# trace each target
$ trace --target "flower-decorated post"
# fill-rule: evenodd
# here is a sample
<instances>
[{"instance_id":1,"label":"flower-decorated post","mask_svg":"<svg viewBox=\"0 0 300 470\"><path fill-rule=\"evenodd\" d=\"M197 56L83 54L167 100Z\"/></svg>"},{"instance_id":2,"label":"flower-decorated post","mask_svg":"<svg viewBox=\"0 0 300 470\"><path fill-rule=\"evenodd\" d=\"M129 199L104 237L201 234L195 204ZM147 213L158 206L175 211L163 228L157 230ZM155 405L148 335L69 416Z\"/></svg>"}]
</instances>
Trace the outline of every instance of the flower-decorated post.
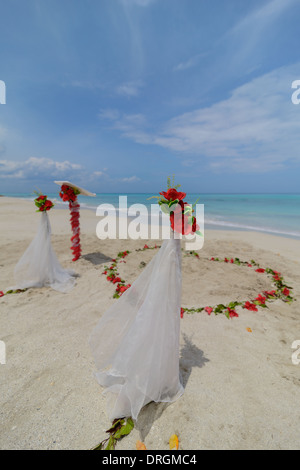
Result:
<instances>
[{"instance_id":1,"label":"flower-decorated post","mask_svg":"<svg viewBox=\"0 0 300 470\"><path fill-rule=\"evenodd\" d=\"M14 273L17 285L6 293L17 293L32 287L50 287L61 292L67 292L71 290L75 284L75 272L63 269L58 260L51 244L51 229L48 211L52 209L54 205L46 195L36 193L37 196L34 202L37 208L37 212L41 214L39 226L37 233L35 237L17 264Z\"/></svg>"},{"instance_id":2,"label":"flower-decorated post","mask_svg":"<svg viewBox=\"0 0 300 470\"><path fill-rule=\"evenodd\" d=\"M65 202L69 202L69 206L71 217L70 219L72 231L71 243L72 243L71 249L73 253L73 257L72 261L76 261L80 258L81 254L80 229L80 224L79 220L80 216L80 205L78 201L78 194L95 197L95 194L81 188L67 181L55 181L55 183L61 186L60 197Z\"/></svg>"},{"instance_id":3,"label":"flower-decorated post","mask_svg":"<svg viewBox=\"0 0 300 470\"><path fill-rule=\"evenodd\" d=\"M71 249L73 252L73 262L77 261L81 255L80 232L80 224L79 220L80 216L80 206L77 197L80 193L77 189L63 184L61 187L60 198L65 202L69 202L69 206L71 218L70 219L73 235L71 239L72 244Z\"/></svg>"},{"instance_id":4,"label":"flower-decorated post","mask_svg":"<svg viewBox=\"0 0 300 470\"><path fill-rule=\"evenodd\" d=\"M170 215L171 233L164 241L159 251L146 267L142 274L131 285L127 285L117 274L117 263L125 252L119 254L110 267L104 271L109 281L119 285L114 297L120 299L104 313L90 337L90 344L97 368L96 376L99 383L106 388L105 392L110 396L108 411L112 421L128 417L136 420L142 407L151 402L173 402L182 395L184 389L180 381L179 359L181 303L181 250L180 237L174 233L184 234L197 233L199 228L193 213L193 208L183 201L187 194L178 192L174 186L156 197L162 208ZM149 248L146 244L145 249Z\"/></svg>"}]
</instances>

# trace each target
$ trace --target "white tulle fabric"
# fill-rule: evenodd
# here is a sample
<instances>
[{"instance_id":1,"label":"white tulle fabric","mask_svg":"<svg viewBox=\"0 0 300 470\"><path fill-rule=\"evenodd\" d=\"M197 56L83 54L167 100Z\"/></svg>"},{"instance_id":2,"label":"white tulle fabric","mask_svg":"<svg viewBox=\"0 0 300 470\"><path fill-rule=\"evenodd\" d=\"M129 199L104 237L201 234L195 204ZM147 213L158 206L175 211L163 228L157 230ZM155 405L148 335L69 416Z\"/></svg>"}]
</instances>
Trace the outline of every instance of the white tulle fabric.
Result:
<instances>
[{"instance_id":1,"label":"white tulle fabric","mask_svg":"<svg viewBox=\"0 0 300 470\"><path fill-rule=\"evenodd\" d=\"M92 333L90 339L90 344L97 368L96 378L103 387L108 400L108 415L111 420L122 417L131 417L136 420L142 407L150 402L173 402L183 394L183 388L180 382L179 367L180 308L181 304L181 257L180 240L172 238L164 241L160 250L133 284L111 308L105 313Z\"/></svg>"},{"instance_id":2,"label":"white tulle fabric","mask_svg":"<svg viewBox=\"0 0 300 470\"><path fill-rule=\"evenodd\" d=\"M15 288L20 289L34 287L39 287L48 286L58 291L66 293L70 291L75 286L75 272L63 269L58 260L53 250L51 243L51 228L49 218L47 212L42 212L38 231L35 237L15 267L15 276L16 284Z\"/></svg>"}]
</instances>

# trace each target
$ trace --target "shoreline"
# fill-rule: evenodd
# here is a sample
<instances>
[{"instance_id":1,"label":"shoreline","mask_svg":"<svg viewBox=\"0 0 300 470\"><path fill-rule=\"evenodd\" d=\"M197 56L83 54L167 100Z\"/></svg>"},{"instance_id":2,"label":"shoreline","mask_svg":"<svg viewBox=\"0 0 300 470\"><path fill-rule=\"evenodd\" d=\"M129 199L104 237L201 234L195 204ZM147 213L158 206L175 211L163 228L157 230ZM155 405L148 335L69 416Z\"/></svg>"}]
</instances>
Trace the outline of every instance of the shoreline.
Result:
<instances>
[{"instance_id":1,"label":"shoreline","mask_svg":"<svg viewBox=\"0 0 300 470\"><path fill-rule=\"evenodd\" d=\"M290 240L295 240L300 241L300 236L295 235L287 233L282 233L279 231L275 231L265 229L259 230L258 228L242 227L237 227L232 224L220 223L221 224L207 222L209 223L205 223L205 231L230 232L253 233L273 236ZM31 203L34 201L34 197L30 199L18 197L14 197L2 196L3 197L2 201L6 200L12 202L16 200ZM68 204L63 204L65 203L59 201L55 203L55 206L53 210L69 210ZM97 209L96 205L93 209L92 206L86 207L85 203L80 203L80 210L88 211L94 214ZM128 217L128 219L134 219L134 217ZM149 219L150 221L150 214Z\"/></svg>"}]
</instances>

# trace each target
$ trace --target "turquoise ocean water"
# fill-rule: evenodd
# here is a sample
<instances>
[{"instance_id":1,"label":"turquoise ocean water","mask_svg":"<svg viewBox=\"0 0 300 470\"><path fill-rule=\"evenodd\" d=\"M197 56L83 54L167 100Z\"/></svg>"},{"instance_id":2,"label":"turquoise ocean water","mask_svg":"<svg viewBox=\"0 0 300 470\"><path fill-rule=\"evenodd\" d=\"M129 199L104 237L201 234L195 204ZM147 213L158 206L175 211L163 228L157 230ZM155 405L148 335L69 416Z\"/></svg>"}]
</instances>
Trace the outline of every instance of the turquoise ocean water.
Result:
<instances>
[{"instance_id":1,"label":"turquoise ocean water","mask_svg":"<svg viewBox=\"0 0 300 470\"><path fill-rule=\"evenodd\" d=\"M187 201L192 204L199 198L198 204L204 204L205 216L205 228L210 229L258 231L283 236L300 239L300 194L188 194ZM113 205L118 209L119 201L119 194L97 194L96 198L79 196L79 201L82 208L95 210L97 206L104 203ZM150 204L156 204L155 199L148 200L154 194L121 194L120 195L127 196L128 206L138 203L143 204L150 208ZM69 207L65 204L63 205L57 193L48 195L51 200L57 203L57 208ZM28 194L6 194L7 196L33 200L35 196Z\"/></svg>"}]
</instances>

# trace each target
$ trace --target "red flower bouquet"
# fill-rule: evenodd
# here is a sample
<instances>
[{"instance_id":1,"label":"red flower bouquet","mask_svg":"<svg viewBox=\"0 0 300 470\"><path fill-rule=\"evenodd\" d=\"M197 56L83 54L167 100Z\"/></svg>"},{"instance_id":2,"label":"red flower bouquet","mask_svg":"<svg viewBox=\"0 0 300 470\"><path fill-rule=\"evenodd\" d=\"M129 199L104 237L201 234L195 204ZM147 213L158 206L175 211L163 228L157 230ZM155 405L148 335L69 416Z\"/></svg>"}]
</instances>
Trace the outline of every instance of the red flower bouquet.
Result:
<instances>
[{"instance_id":1,"label":"red flower bouquet","mask_svg":"<svg viewBox=\"0 0 300 470\"><path fill-rule=\"evenodd\" d=\"M66 185L62 185L61 188L61 192L59 193L61 198L64 202L75 202L77 198L77 197L80 193L81 192L77 189Z\"/></svg>"},{"instance_id":2,"label":"red flower bouquet","mask_svg":"<svg viewBox=\"0 0 300 470\"><path fill-rule=\"evenodd\" d=\"M48 211L55 206L54 205L51 200L50 201L46 195L39 195L35 200L35 204L38 208L39 209L35 212L43 212Z\"/></svg>"},{"instance_id":3,"label":"red flower bouquet","mask_svg":"<svg viewBox=\"0 0 300 470\"><path fill-rule=\"evenodd\" d=\"M163 191L159 193L161 197L153 196L158 199L158 203L161 207L162 211L170 216L170 221L172 230L183 235L188 235L192 233L195 233L201 236L203 236L199 230L199 226L197 223L196 218L193 214L196 203L192 206L182 200L186 197L186 193L177 191L177 188L181 185L178 185L170 188L171 184L170 179L168 179L168 188L167 192Z\"/></svg>"}]
</instances>

